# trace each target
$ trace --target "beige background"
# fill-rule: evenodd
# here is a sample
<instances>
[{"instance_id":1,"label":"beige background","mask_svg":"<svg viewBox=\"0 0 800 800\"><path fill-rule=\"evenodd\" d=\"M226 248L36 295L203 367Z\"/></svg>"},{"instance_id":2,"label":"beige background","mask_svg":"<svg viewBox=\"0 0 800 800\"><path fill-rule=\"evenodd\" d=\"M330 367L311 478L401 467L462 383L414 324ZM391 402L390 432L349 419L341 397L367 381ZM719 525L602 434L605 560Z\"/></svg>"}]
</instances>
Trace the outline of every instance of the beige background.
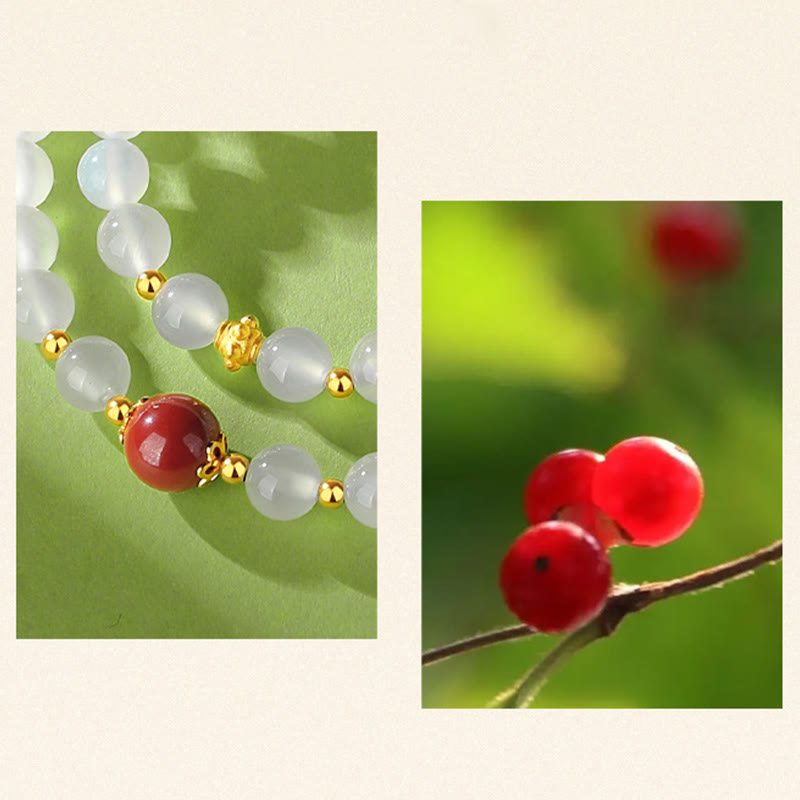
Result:
<instances>
[{"instance_id":1,"label":"beige background","mask_svg":"<svg viewBox=\"0 0 800 800\"><path fill-rule=\"evenodd\" d=\"M17 3L2 46L4 220L1 243L6 283L3 323L8 344L13 336L12 133L17 129L379 129L379 325L382 367L380 418L381 486L379 642L14 641L14 442L8 441L1 485L6 509L0 534L0 610L1 796L11 798L462 798L609 797L688 798L791 797L796 789L798 576L791 531L800 515L798 496L798 347L800 217L797 3L715 2L506 2L467 0L302 3L35 2ZM623 711L499 713L419 710L420 573L419 434L420 400L419 223L421 199L630 199L634 198L778 198L785 201L786 415L787 635L784 711ZM7 438L13 438L14 384L2 384ZM4 375L13 375L13 358L5 356Z\"/></svg>"}]
</instances>

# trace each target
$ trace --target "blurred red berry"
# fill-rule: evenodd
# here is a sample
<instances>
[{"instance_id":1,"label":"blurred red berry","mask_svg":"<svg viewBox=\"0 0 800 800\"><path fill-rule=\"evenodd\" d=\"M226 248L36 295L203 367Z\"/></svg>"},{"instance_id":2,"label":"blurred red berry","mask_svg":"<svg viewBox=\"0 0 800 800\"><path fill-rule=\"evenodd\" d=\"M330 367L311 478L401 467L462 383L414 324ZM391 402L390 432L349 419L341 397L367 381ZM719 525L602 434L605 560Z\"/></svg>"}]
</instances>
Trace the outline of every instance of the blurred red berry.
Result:
<instances>
[{"instance_id":1,"label":"blurred red berry","mask_svg":"<svg viewBox=\"0 0 800 800\"><path fill-rule=\"evenodd\" d=\"M611 587L611 567L607 554L597 540L572 522L550 521L529 528L512 544L503 560L500 570L500 586L507 606L523 623L542 632L551 633L563 632L580 626L594 617L602 610Z\"/></svg>"},{"instance_id":2,"label":"blurred red berry","mask_svg":"<svg viewBox=\"0 0 800 800\"><path fill-rule=\"evenodd\" d=\"M612 518L625 532L633 544L641 546L655 546L664 544L677 538L693 523L702 505L704 490L701 474L696 464L685 451L669 441L654 437L643 436L625 440L610 449L595 472L592 489L593 503Z\"/></svg>"},{"instance_id":3,"label":"blurred red berry","mask_svg":"<svg viewBox=\"0 0 800 800\"><path fill-rule=\"evenodd\" d=\"M727 274L735 268L740 260L742 248L742 233L740 223L729 207L720 203L704 203L689 202L672 204L661 209L652 221L652 249L656 261L665 273L672 277L680 279L705 278Z\"/></svg>"},{"instance_id":4,"label":"blurred red berry","mask_svg":"<svg viewBox=\"0 0 800 800\"><path fill-rule=\"evenodd\" d=\"M532 524L551 520L562 507L578 503L591 503L593 477L596 467L603 459L603 455L579 448L561 451L547 457L532 472L526 485L523 498L526 515Z\"/></svg>"}]
</instances>

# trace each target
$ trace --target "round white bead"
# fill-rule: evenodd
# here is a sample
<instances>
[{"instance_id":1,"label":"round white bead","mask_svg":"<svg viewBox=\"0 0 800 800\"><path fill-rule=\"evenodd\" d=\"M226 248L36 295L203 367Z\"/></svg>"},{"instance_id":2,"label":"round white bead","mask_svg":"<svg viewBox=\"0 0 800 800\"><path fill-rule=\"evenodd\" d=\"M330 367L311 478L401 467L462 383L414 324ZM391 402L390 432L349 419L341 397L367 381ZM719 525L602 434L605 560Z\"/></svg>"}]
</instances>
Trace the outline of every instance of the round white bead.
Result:
<instances>
[{"instance_id":1,"label":"round white bead","mask_svg":"<svg viewBox=\"0 0 800 800\"><path fill-rule=\"evenodd\" d=\"M245 476L245 487L251 503L262 514L270 519L286 521L303 516L314 506L318 498L318 490L322 480L321 471L312 456L300 448L285 443L264 449L251 460Z\"/></svg>"},{"instance_id":2,"label":"round white bead","mask_svg":"<svg viewBox=\"0 0 800 800\"><path fill-rule=\"evenodd\" d=\"M363 524L373 528L377 528L377 453L372 453L365 456L355 463L348 472L343 482L344 490L345 504L356 519Z\"/></svg>"},{"instance_id":3,"label":"round white bead","mask_svg":"<svg viewBox=\"0 0 800 800\"><path fill-rule=\"evenodd\" d=\"M46 270L50 268L54 262L58 251L59 241L57 230L51 218L37 208L28 206L16 206L16 266L19 273L34 269Z\"/></svg>"},{"instance_id":4,"label":"round white bead","mask_svg":"<svg viewBox=\"0 0 800 800\"><path fill-rule=\"evenodd\" d=\"M377 332L373 331L362 338L355 347L351 357L349 369L354 382L355 389L366 399L373 403L377 403L377 379L378 375L377 352Z\"/></svg>"},{"instance_id":5,"label":"round white bead","mask_svg":"<svg viewBox=\"0 0 800 800\"><path fill-rule=\"evenodd\" d=\"M135 137L141 133L141 131L94 131L95 135L104 139L123 139L127 140Z\"/></svg>"},{"instance_id":6,"label":"round white bead","mask_svg":"<svg viewBox=\"0 0 800 800\"><path fill-rule=\"evenodd\" d=\"M277 330L264 340L260 348L256 361L258 375L264 388L273 396L286 402L303 402L311 399L322 391L332 367L332 354L325 342L315 333L305 328L291 327Z\"/></svg>"},{"instance_id":7,"label":"round white bead","mask_svg":"<svg viewBox=\"0 0 800 800\"><path fill-rule=\"evenodd\" d=\"M73 293L66 281L58 274L45 270L33 270L17 276L17 337L33 342L41 342L49 331L59 329L66 329L74 316L75 302Z\"/></svg>"},{"instance_id":8,"label":"round white bead","mask_svg":"<svg viewBox=\"0 0 800 800\"><path fill-rule=\"evenodd\" d=\"M44 201L52 189L54 178L53 166L49 158L43 149L30 141L23 139L17 139L16 146L16 205L37 206Z\"/></svg>"},{"instance_id":9,"label":"round white bead","mask_svg":"<svg viewBox=\"0 0 800 800\"><path fill-rule=\"evenodd\" d=\"M32 142L37 142L46 137L51 131L20 131L17 135L18 138L26 140Z\"/></svg>"},{"instance_id":10,"label":"round white bead","mask_svg":"<svg viewBox=\"0 0 800 800\"><path fill-rule=\"evenodd\" d=\"M81 158L77 170L78 183L85 197L97 207L109 210L123 204L137 202L146 191L149 181L149 165L147 159L140 149L126 140L118 139L103 139L88 148Z\"/></svg>"},{"instance_id":11,"label":"round white bead","mask_svg":"<svg viewBox=\"0 0 800 800\"><path fill-rule=\"evenodd\" d=\"M124 277L136 277L146 270L157 270L163 265L169 255L171 244L171 234L169 225L161 214L151 207L134 203L119 206L111 210L98 227L97 236L97 249L102 260L112 271Z\"/></svg>"},{"instance_id":12,"label":"round white bead","mask_svg":"<svg viewBox=\"0 0 800 800\"><path fill-rule=\"evenodd\" d=\"M131 369L127 356L120 346L105 337L97 336L87 336L78 339L69 344L56 363L55 376L57 389L67 402L83 411L94 412L103 411L109 399L117 395L125 395L130 387Z\"/></svg>"},{"instance_id":13,"label":"round white bead","mask_svg":"<svg viewBox=\"0 0 800 800\"><path fill-rule=\"evenodd\" d=\"M228 317L228 302L222 290L216 282L204 275L192 273L184 273L169 279L157 294L152 304L153 321L159 333L170 343L180 348L190 350L201 348L213 343L218 328Z\"/></svg>"}]
</instances>

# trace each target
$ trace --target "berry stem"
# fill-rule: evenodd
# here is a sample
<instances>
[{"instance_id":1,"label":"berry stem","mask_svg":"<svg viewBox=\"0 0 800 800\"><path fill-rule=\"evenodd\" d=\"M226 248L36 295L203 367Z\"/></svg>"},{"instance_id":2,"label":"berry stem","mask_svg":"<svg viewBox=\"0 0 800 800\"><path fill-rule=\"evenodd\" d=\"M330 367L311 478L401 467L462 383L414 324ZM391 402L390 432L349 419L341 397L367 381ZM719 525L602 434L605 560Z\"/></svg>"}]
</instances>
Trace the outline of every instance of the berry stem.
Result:
<instances>
[{"instance_id":1,"label":"berry stem","mask_svg":"<svg viewBox=\"0 0 800 800\"><path fill-rule=\"evenodd\" d=\"M526 708L534 701L539 691L551 676L576 653L592 642L607 635L598 618L568 635L540 661L510 688L497 696L487 707L492 708Z\"/></svg>"},{"instance_id":2,"label":"berry stem","mask_svg":"<svg viewBox=\"0 0 800 800\"><path fill-rule=\"evenodd\" d=\"M594 621L585 627L600 626L604 636L610 636L627 614L638 612L655 603L679 595L696 592L721 585L731 580L746 576L761 566L779 561L782 557L782 540L778 540L769 546L745 556L677 579L648 583L632 587L623 585L615 587L603 611ZM467 638L425 652L422 656L422 665L427 666L462 653L503 642L526 637L539 633L525 625L517 625Z\"/></svg>"}]
</instances>

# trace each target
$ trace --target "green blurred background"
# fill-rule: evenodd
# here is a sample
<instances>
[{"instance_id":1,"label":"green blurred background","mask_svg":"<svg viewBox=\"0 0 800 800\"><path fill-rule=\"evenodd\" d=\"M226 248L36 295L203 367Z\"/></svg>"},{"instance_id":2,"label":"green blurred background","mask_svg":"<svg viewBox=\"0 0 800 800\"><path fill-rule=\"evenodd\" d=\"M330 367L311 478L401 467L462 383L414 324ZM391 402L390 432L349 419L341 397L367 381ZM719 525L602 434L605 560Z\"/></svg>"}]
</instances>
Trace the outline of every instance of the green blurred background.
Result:
<instances>
[{"instance_id":1,"label":"green blurred background","mask_svg":"<svg viewBox=\"0 0 800 800\"><path fill-rule=\"evenodd\" d=\"M701 285L672 285L656 269L649 250L648 222L656 206L643 203L549 202L527 203L423 203L423 645L425 649L515 622L497 590L497 567L510 542L526 527L520 496L531 469L547 454L573 446L603 451L626 437L648 433L672 440L689 450L703 472L707 496L699 520L680 540L658 549L618 548L611 552L616 581L632 583L677 577L750 552L782 537L781 390L781 203L771 202L735 203L745 235L745 255L734 277ZM780 565L706 593L672 599L626 619L614 636L591 645L552 677L536 701L538 707L779 707L782 702L782 593ZM511 684L556 643L557 637L538 636L465 654L422 669L424 707L480 707Z\"/></svg>"},{"instance_id":2,"label":"green blurred background","mask_svg":"<svg viewBox=\"0 0 800 800\"><path fill-rule=\"evenodd\" d=\"M56 392L52 366L32 343L17 341L17 636L22 637L374 637L376 633L376 532L357 523L345 509L330 511L317 507L296 522L273 522L256 513L243 489L216 481L207 488L174 495L159 493L139 482L128 469L112 427L101 414L89 415L66 404ZM150 160L150 186L141 201L158 209L171 225L172 249L164 273L201 272L217 280L226 294L233 319L252 312L267 331L286 326L308 326L330 345L336 365L347 366L355 342L376 327L376 178L377 138L375 133L144 133L132 140ZM376 407L359 396L337 401L325 393L309 403L294 405L274 400L263 389L253 368L230 375L214 348L184 352L165 343L152 326L149 304L137 297L134 285L105 268L96 251L96 229L106 213L88 203L77 186L76 167L83 152L98 139L92 133L52 133L40 142L54 164L55 185L41 208L57 225L61 245L53 270L69 281L77 302L71 336L100 334L120 343L132 365L131 398L174 390L198 397L215 412L234 450L251 456L270 444L288 442L309 450L326 476L342 478L355 459L376 449Z\"/></svg>"}]
</instances>

